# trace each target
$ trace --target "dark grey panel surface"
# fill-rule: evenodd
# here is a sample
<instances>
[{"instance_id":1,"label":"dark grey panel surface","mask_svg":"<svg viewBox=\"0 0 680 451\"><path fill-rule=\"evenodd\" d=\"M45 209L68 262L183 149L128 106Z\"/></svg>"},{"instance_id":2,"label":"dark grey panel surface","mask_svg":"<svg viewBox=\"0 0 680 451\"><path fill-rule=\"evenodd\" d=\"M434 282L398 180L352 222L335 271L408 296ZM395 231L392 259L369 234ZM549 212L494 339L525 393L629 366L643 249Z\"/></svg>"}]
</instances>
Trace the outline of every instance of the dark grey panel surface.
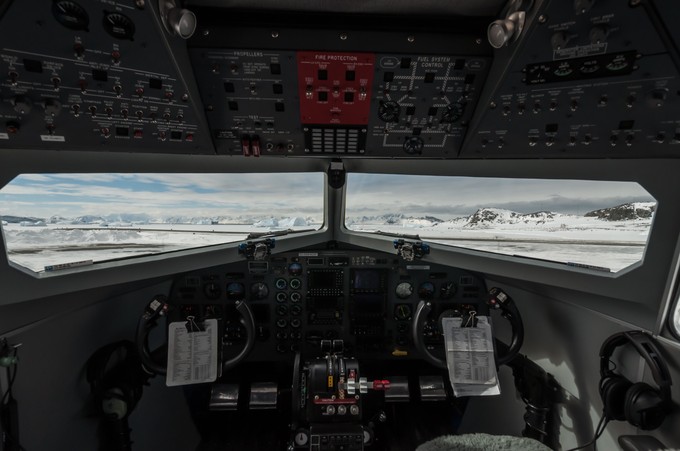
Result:
<instances>
[{"instance_id":1,"label":"dark grey panel surface","mask_svg":"<svg viewBox=\"0 0 680 451\"><path fill-rule=\"evenodd\" d=\"M195 72L218 153L230 155L269 155L416 158L456 158L468 123L474 110L490 64L490 58L460 55L386 54L370 55L375 62L371 89L366 94L370 102L370 112L367 122L347 125L304 123L300 111L300 86L306 86L296 63L296 52L275 50L230 50L193 47L190 51ZM333 135L332 146L314 146L315 137ZM386 104L395 106L400 112L388 120L383 111ZM358 135L359 145L348 145L345 136ZM345 80L337 80L338 92L345 93ZM308 83L315 99L320 89L312 82ZM314 34L310 34L310 42L314 42ZM402 61L409 63L402 68Z\"/></svg>"},{"instance_id":2,"label":"dark grey panel surface","mask_svg":"<svg viewBox=\"0 0 680 451\"><path fill-rule=\"evenodd\" d=\"M248 147L256 141L263 154L299 154L304 152L304 141L301 127L297 89L297 72L294 52L258 50L232 50L197 48L190 51L194 69L218 154L242 154L242 139L246 140ZM281 105L282 111L277 111L277 104Z\"/></svg>"},{"instance_id":3,"label":"dark grey panel surface","mask_svg":"<svg viewBox=\"0 0 680 451\"><path fill-rule=\"evenodd\" d=\"M194 101L194 92L178 68L176 61L181 50L175 37L167 40L151 2L141 2L141 9L131 0L117 2L105 1L56 2L13 2L0 22L0 147L21 148L111 150L136 152L213 153L211 140L203 123L201 106ZM67 14L64 20L70 27L62 25L57 19L62 13Z\"/></svg>"},{"instance_id":4,"label":"dark grey panel surface","mask_svg":"<svg viewBox=\"0 0 680 451\"><path fill-rule=\"evenodd\" d=\"M536 15L544 19L534 21L520 45L515 58L483 108L484 113L466 143L462 156L473 158L500 157L543 158L556 157L611 158L670 157L680 155L680 81L677 68L660 32L644 7L630 7L628 2L596 2L585 14L576 14L572 2L552 1Z\"/></svg>"},{"instance_id":5,"label":"dark grey panel surface","mask_svg":"<svg viewBox=\"0 0 680 451\"><path fill-rule=\"evenodd\" d=\"M175 279L168 301L175 306L171 320L183 320L190 314L200 318L217 318L226 355L243 346L243 331L238 328L233 305L235 299L244 299L253 311L258 336L255 346L248 359L252 361L289 361L297 350L312 354L318 350L320 339L343 339L347 351L358 358L385 360L409 360L419 358L410 337L413 314L419 299L431 300L433 308L426 334L426 342L434 347L442 341L441 333L433 329L438 316L445 312L452 315L474 310L480 314L488 314L486 287L483 280L473 273L460 269L419 261L407 264L392 254L369 251L342 251L309 250L302 252L279 253L268 262L255 262L252 268L244 261L179 275ZM334 284L332 290L322 286L327 281L323 274L333 274ZM333 296L318 295L323 291L333 292ZM244 291L234 295L235 286ZM404 284L412 286L410 295ZM373 285L380 274L381 283ZM401 284L403 289L397 295L397 287ZM299 265L295 273L290 265ZM331 306L328 301L329 297L334 298Z\"/></svg>"}]
</instances>

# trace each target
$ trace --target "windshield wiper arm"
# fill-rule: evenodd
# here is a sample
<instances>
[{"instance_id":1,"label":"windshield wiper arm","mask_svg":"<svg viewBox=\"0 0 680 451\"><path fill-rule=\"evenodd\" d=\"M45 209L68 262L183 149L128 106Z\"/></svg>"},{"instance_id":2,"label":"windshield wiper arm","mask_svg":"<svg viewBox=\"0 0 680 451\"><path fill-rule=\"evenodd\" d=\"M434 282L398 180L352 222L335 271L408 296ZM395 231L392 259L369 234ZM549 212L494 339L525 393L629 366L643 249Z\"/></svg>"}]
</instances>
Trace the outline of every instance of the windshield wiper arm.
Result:
<instances>
[{"instance_id":1,"label":"windshield wiper arm","mask_svg":"<svg viewBox=\"0 0 680 451\"><path fill-rule=\"evenodd\" d=\"M418 240L420 241L421 239L418 234L413 235L409 234L405 234L388 232L378 230L370 233L373 233L385 236L391 236L399 238L404 238Z\"/></svg>"},{"instance_id":2,"label":"windshield wiper arm","mask_svg":"<svg viewBox=\"0 0 680 451\"><path fill-rule=\"evenodd\" d=\"M263 232L252 232L247 235L246 240L268 237L284 236L293 233L298 233L305 232L314 231L314 229L304 229L300 230L286 229L284 230L273 231Z\"/></svg>"}]
</instances>

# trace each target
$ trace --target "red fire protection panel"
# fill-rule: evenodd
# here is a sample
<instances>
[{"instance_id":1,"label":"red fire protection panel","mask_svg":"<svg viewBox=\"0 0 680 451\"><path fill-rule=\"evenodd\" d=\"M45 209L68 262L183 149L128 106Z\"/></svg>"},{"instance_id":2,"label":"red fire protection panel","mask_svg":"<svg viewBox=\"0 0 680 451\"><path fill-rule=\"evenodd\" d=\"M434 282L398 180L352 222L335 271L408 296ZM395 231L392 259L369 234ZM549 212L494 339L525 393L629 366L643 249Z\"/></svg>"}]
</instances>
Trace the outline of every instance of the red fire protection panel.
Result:
<instances>
[{"instance_id":1,"label":"red fire protection panel","mask_svg":"<svg viewBox=\"0 0 680 451\"><path fill-rule=\"evenodd\" d=\"M364 125L368 123L370 107L371 93L374 71L375 55L370 53L323 52L302 51L297 53L298 81L300 102L301 122L307 124Z\"/></svg>"}]
</instances>

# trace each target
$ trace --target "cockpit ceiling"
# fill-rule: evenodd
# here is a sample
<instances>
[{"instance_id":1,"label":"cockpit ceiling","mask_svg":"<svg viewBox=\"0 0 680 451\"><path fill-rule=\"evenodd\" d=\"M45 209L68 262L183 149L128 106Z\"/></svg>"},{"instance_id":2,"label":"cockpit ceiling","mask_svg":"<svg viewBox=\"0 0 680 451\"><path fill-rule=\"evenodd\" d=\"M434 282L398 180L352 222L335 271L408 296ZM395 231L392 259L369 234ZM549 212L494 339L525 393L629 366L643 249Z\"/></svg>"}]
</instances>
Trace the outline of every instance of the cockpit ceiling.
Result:
<instances>
[{"instance_id":1,"label":"cockpit ceiling","mask_svg":"<svg viewBox=\"0 0 680 451\"><path fill-rule=\"evenodd\" d=\"M253 9L316 12L335 12L348 13L406 15L417 14L476 16L495 16L507 2L503 0L416 0L357 0L343 1L323 0L319 1L313 0L260 0L256 1L244 0L197 0L186 2L189 7L194 6L221 7L239 9Z\"/></svg>"}]
</instances>

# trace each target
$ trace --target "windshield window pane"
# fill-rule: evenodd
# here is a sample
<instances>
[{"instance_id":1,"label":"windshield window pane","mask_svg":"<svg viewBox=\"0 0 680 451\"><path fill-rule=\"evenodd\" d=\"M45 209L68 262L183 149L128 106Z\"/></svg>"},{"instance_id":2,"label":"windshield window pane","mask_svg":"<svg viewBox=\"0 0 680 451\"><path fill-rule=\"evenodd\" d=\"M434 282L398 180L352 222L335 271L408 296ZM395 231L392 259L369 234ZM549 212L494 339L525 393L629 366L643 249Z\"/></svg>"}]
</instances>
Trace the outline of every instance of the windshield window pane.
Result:
<instances>
[{"instance_id":1,"label":"windshield window pane","mask_svg":"<svg viewBox=\"0 0 680 451\"><path fill-rule=\"evenodd\" d=\"M35 271L58 269L60 265L86 264L106 260L153 254L244 240L249 232L317 230L322 226L324 215L324 173L226 174L108 174L22 174L0 190L0 213L9 260Z\"/></svg>"},{"instance_id":2,"label":"windshield window pane","mask_svg":"<svg viewBox=\"0 0 680 451\"><path fill-rule=\"evenodd\" d=\"M508 255L548 260L603 271L618 271L642 259L656 206L654 198L635 182L484 178L352 173L348 175L345 223L347 229L364 232L383 232L399 234L416 234L426 241Z\"/></svg>"}]
</instances>

